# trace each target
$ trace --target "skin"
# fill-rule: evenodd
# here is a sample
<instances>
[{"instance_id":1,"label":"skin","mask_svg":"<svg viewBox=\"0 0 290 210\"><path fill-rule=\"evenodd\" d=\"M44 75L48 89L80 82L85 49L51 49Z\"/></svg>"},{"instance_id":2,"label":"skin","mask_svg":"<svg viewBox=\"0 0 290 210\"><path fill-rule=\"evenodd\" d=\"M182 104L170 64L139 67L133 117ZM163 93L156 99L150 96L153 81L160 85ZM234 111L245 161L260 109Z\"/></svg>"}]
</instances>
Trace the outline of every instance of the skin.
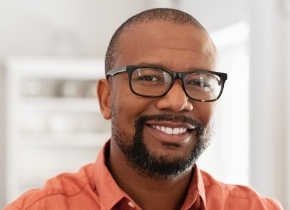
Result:
<instances>
[{"instance_id":1,"label":"skin","mask_svg":"<svg viewBox=\"0 0 290 210\"><path fill-rule=\"evenodd\" d=\"M193 164L181 173L165 178L147 176L141 173L127 161L125 155L118 145L113 132L120 131L125 138L121 139L125 145L131 145L135 131L134 124L136 119L141 116L152 115L169 115L190 117L203 125L209 134L213 126L216 106L216 102L204 103L188 99L183 91L180 81L176 80L171 89L164 97L154 98L141 97L132 93L128 85L128 77L126 73L121 73L108 80L99 80L97 91L103 118L112 120L113 126L109 157L107 165L117 183L143 209L180 209L185 199L187 188L191 181ZM217 61L215 47L206 32L188 25L180 25L162 21L144 23L130 27L121 37L120 46L121 51L115 63L116 67L133 64L155 64L176 72L182 72L197 68L207 70L215 70ZM196 131L191 129L185 133L177 135L168 135L154 128L156 125L174 128L179 127L191 128L188 124L179 122L165 121L158 122L151 120L144 126L143 135L144 143L152 155L163 158L168 161L175 160L188 154L196 144Z\"/></svg>"}]
</instances>

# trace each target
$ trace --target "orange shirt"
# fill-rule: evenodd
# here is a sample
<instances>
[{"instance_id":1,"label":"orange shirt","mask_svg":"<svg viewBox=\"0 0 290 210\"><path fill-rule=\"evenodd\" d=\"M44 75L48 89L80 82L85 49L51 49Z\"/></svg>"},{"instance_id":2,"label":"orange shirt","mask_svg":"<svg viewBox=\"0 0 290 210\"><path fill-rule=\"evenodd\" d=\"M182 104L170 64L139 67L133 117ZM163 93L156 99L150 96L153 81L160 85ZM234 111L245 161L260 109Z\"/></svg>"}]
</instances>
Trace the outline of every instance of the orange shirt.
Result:
<instances>
[{"instance_id":1,"label":"orange shirt","mask_svg":"<svg viewBox=\"0 0 290 210\"><path fill-rule=\"evenodd\" d=\"M96 163L84 166L78 173L73 174L69 173L65 173L47 181L44 188L29 191L8 206L3 210L110 210L141 209L116 183L112 177L105 164L105 151L109 143L107 143L101 151L97 159ZM247 187L235 185L226 185L214 179L208 174L200 170L195 166L191 185L188 190L187 196L181 209L184 210L190 209L213 210L279 210L283 209L278 202L272 199L262 197L251 189Z\"/></svg>"}]
</instances>

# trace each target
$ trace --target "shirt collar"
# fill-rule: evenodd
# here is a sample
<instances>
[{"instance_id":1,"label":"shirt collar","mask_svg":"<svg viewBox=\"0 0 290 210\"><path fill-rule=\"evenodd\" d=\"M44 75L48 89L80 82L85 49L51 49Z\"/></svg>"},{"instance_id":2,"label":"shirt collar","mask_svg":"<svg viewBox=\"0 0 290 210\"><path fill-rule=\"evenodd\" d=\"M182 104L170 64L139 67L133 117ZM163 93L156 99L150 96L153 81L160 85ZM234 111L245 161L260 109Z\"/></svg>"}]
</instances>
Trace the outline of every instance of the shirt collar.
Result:
<instances>
[{"instance_id":1,"label":"shirt collar","mask_svg":"<svg viewBox=\"0 0 290 210\"><path fill-rule=\"evenodd\" d=\"M98 196L99 196L100 201L101 209L111 209L120 201L126 196L125 192L122 191L113 178L111 174L106 166L105 161L105 152L109 150L109 141L108 141L99 153L95 166L94 172L96 173L94 177Z\"/></svg>"},{"instance_id":2,"label":"shirt collar","mask_svg":"<svg viewBox=\"0 0 290 210\"><path fill-rule=\"evenodd\" d=\"M182 209L191 209L192 205L193 207L198 198L201 206L198 206L198 209L206 209L205 205L206 203L206 196L205 191L204 184L201 172L196 164L194 166L192 178L191 183L189 187L187 195L183 205Z\"/></svg>"}]
</instances>

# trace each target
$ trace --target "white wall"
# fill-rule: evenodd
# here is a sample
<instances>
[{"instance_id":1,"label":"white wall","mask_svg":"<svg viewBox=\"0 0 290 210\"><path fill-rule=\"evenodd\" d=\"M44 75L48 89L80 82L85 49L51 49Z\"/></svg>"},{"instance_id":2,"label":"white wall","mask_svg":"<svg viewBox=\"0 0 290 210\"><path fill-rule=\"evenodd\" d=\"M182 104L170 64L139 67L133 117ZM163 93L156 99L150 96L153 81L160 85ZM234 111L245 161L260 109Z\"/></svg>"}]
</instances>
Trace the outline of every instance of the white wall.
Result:
<instances>
[{"instance_id":1,"label":"white wall","mask_svg":"<svg viewBox=\"0 0 290 210\"><path fill-rule=\"evenodd\" d=\"M238 22L244 21L248 19L248 0L204 0L200 1L186 0L176 0L178 3L178 7L187 12L191 14L199 20L208 30L212 31L234 24Z\"/></svg>"},{"instance_id":2,"label":"white wall","mask_svg":"<svg viewBox=\"0 0 290 210\"><path fill-rule=\"evenodd\" d=\"M285 37L289 37L285 45L285 49L286 51L284 54L285 65L289 68L285 71L285 86L284 84L285 90L285 115L286 119L285 123L286 123L285 129L287 133L286 135L287 137L287 141L284 148L285 157L284 157L286 160L283 167L284 167L285 177L286 181L285 184L286 188L284 198L284 203L288 202L285 207L285 209L288 208L289 210L290 206L290 200L289 202L290 193L290 151L290 111L289 106L290 108L290 89L289 82L286 81L290 81L290 61L289 57L290 51L290 39L289 41L290 33L290 21L289 18L287 22L286 20L287 27L285 29ZM290 12L290 2L288 8L289 14Z\"/></svg>"},{"instance_id":3,"label":"white wall","mask_svg":"<svg viewBox=\"0 0 290 210\"><path fill-rule=\"evenodd\" d=\"M16 54L53 54L62 53L82 55L103 55L106 49L110 37L117 26L131 15L148 7L148 3L144 0L132 1L128 0L116 1L110 0L102 1L90 0L86 1L74 0L52 0L48 1L28 0L24 1L12 0L0 0L1 7L0 8L0 57Z\"/></svg>"},{"instance_id":4,"label":"white wall","mask_svg":"<svg viewBox=\"0 0 290 210\"><path fill-rule=\"evenodd\" d=\"M251 128L250 135L250 176L252 186L265 195L277 197L283 204L285 209L290 209L289 192L290 176L289 169L290 161L289 157L290 133L289 103L290 99L289 73L290 67L289 59L290 51L290 37L289 33L290 29L290 11L286 11L282 1L270 0L256 0L251 2L251 37L251 45L250 98L250 124Z\"/></svg>"},{"instance_id":5,"label":"white wall","mask_svg":"<svg viewBox=\"0 0 290 210\"><path fill-rule=\"evenodd\" d=\"M5 129L4 118L4 87L5 85L4 80L4 75L2 70L1 72L1 63L0 65L0 189L5 189L5 178L4 176L5 160L6 153L5 148L4 133ZM0 190L0 208L3 206L1 205L4 201L5 196L5 192L4 190Z\"/></svg>"},{"instance_id":6,"label":"white wall","mask_svg":"<svg viewBox=\"0 0 290 210\"><path fill-rule=\"evenodd\" d=\"M9 55L22 54L53 54L90 55L103 56L110 38L115 29L126 19L137 12L152 7L177 7L181 8L195 16L211 31L238 22L242 19L246 18L246 4L247 0L242 1L236 0L220 0L216 1L208 0L199 1L183 0L140 0L136 1L128 0L117 1L113 0L89 0L85 1L75 0L41 0L28 0L24 1L12 0L0 0L0 60Z\"/></svg>"}]
</instances>

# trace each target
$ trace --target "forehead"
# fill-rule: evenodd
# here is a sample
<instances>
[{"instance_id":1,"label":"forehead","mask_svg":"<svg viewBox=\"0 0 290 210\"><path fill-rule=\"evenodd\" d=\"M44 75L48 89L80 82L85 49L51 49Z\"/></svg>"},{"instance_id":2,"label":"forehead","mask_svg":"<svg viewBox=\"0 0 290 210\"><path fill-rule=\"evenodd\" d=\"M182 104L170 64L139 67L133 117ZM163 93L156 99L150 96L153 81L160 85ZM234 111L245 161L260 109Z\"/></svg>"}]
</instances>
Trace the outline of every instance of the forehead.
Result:
<instances>
[{"instance_id":1,"label":"forehead","mask_svg":"<svg viewBox=\"0 0 290 210\"><path fill-rule=\"evenodd\" d=\"M116 66L145 63L154 64L161 64L168 68L183 68L183 71L188 68L201 68L213 70L216 62L216 53L214 45L206 32L191 25L183 25L162 21L156 21L148 23L142 23L131 26L123 32L119 40L119 52L116 61Z\"/></svg>"}]
</instances>

